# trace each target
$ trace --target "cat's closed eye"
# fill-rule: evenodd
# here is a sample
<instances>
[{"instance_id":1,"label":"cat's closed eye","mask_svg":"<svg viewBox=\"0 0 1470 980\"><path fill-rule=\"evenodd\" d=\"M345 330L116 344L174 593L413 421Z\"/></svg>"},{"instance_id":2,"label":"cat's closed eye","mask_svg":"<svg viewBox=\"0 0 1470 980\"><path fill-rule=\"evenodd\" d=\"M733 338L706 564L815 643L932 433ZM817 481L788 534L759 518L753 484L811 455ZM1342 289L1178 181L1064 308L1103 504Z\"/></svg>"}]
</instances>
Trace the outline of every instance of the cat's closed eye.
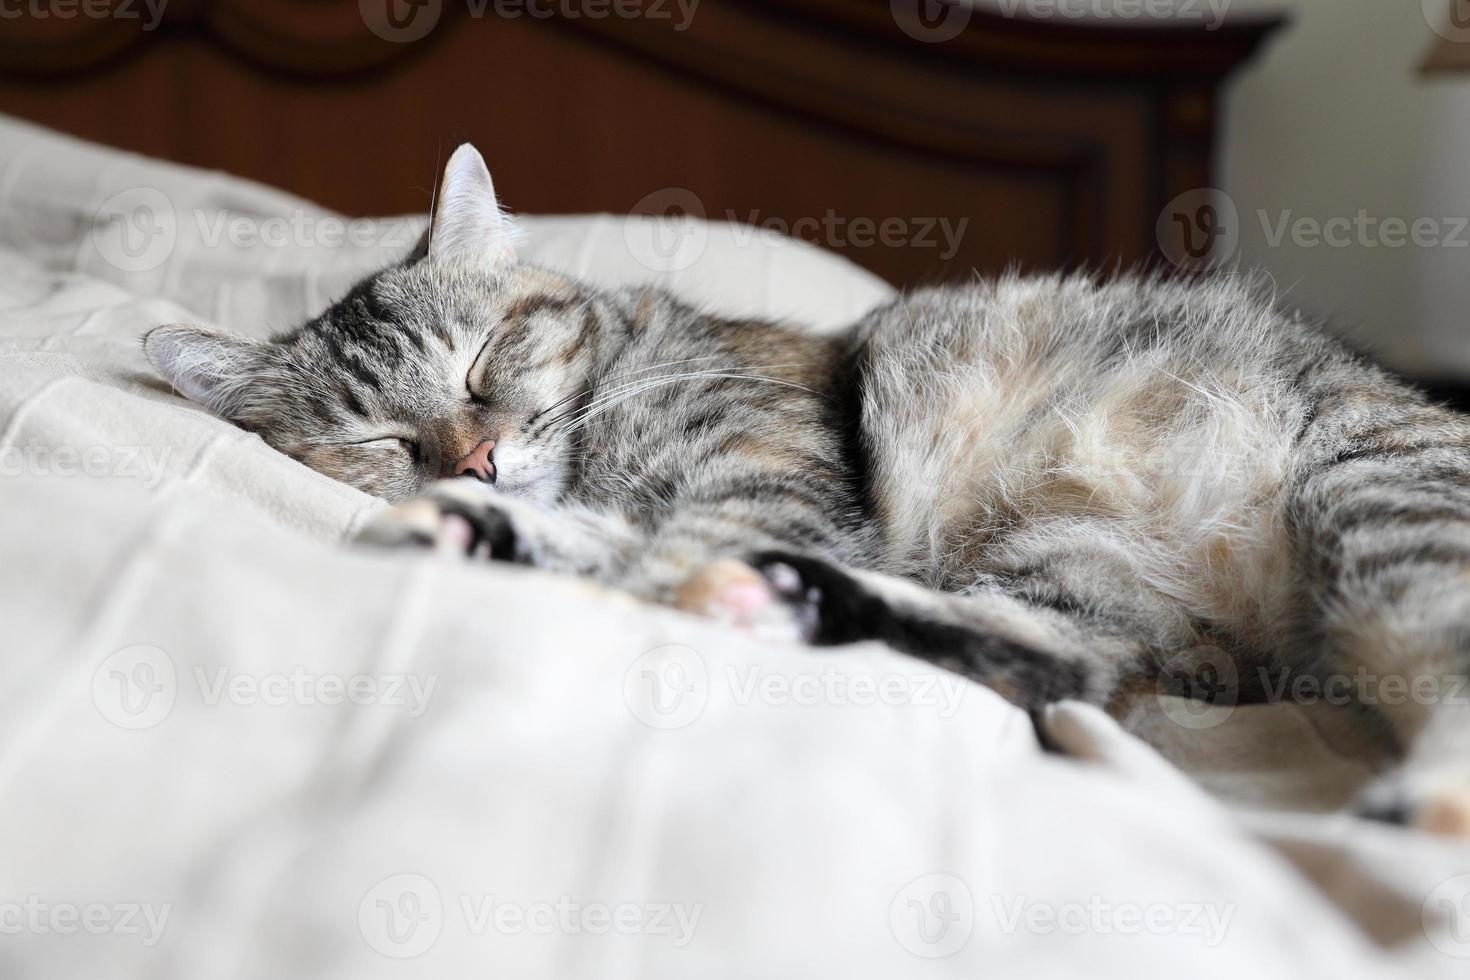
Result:
<instances>
[{"instance_id":1,"label":"cat's closed eye","mask_svg":"<svg viewBox=\"0 0 1470 980\"><path fill-rule=\"evenodd\" d=\"M488 405L489 401L482 391L476 385L476 378L483 379L486 367L483 363L492 341L488 338L477 354L465 379L465 388L469 399L472 403L483 406Z\"/></svg>"},{"instance_id":2,"label":"cat's closed eye","mask_svg":"<svg viewBox=\"0 0 1470 980\"><path fill-rule=\"evenodd\" d=\"M400 436L384 436L380 437L343 444L343 448L350 449L356 447L371 450L392 450L404 452L410 460L416 463L422 459L421 444L412 438Z\"/></svg>"}]
</instances>

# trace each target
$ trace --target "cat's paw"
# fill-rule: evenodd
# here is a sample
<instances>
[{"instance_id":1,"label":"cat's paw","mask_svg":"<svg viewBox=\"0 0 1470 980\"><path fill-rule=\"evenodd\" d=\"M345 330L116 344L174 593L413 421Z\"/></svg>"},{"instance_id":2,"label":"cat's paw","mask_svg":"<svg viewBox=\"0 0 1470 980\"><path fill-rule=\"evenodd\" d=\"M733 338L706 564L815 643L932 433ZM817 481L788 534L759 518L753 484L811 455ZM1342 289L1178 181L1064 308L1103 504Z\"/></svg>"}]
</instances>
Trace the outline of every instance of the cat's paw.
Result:
<instances>
[{"instance_id":1,"label":"cat's paw","mask_svg":"<svg viewBox=\"0 0 1470 980\"><path fill-rule=\"evenodd\" d=\"M425 494L381 511L358 533L357 542L371 546L394 548L426 548L480 559L524 563L528 560L512 519L491 493L478 484L457 480L437 484Z\"/></svg>"},{"instance_id":2,"label":"cat's paw","mask_svg":"<svg viewBox=\"0 0 1470 980\"><path fill-rule=\"evenodd\" d=\"M1363 817L1397 825L1412 827L1430 833L1470 839L1470 780L1447 780L1429 781L1407 778L1399 774L1391 774L1369 784L1354 803L1354 811Z\"/></svg>"},{"instance_id":3,"label":"cat's paw","mask_svg":"<svg viewBox=\"0 0 1470 980\"><path fill-rule=\"evenodd\" d=\"M764 553L744 562L727 558L704 567L681 586L674 600L678 608L770 638L795 640L820 645L849 642L860 637L852 631L862 619L860 611L868 605L870 597L850 575L820 560L780 553Z\"/></svg>"}]
</instances>

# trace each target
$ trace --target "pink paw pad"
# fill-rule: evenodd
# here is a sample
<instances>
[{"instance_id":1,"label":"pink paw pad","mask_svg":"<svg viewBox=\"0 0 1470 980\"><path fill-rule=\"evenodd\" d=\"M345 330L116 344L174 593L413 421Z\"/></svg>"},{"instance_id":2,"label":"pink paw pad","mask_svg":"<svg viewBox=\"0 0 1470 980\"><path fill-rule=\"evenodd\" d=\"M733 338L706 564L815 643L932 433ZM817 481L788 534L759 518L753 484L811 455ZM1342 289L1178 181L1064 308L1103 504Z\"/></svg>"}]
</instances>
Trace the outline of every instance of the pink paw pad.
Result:
<instances>
[{"instance_id":1,"label":"pink paw pad","mask_svg":"<svg viewBox=\"0 0 1470 980\"><path fill-rule=\"evenodd\" d=\"M772 639L800 640L800 633L785 604L765 576L742 562L726 559L707 565L684 583L677 592L674 603L677 608Z\"/></svg>"},{"instance_id":2,"label":"pink paw pad","mask_svg":"<svg viewBox=\"0 0 1470 980\"><path fill-rule=\"evenodd\" d=\"M463 554L474 545L476 534L473 527L467 519L460 515L452 513L445 513L441 517L437 539L439 545L444 549Z\"/></svg>"}]
</instances>

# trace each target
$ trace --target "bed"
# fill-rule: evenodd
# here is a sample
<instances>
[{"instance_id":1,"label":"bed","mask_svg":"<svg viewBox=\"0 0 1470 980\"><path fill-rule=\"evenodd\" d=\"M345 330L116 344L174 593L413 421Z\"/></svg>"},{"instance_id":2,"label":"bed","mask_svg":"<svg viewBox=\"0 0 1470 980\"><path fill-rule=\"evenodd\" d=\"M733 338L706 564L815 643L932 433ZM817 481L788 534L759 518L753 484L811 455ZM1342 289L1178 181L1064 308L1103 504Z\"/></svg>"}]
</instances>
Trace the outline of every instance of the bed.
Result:
<instances>
[{"instance_id":1,"label":"bed","mask_svg":"<svg viewBox=\"0 0 1470 980\"><path fill-rule=\"evenodd\" d=\"M1459 843L1359 822L1337 811L1366 776L1376 751L1330 706L1208 708L1153 692L1114 719L1081 705L1060 705L1043 719L1047 737L1069 755L1043 753L1029 719L991 692L871 645L833 653L767 644L573 580L422 555L382 555L345 546L379 503L311 472L174 395L149 372L137 339L151 325L190 319L258 335L296 320L391 255L421 219L383 219L357 244L210 238L222 220L328 226L339 217L303 199L241 179L108 150L15 120L0 119L0 581L8 668L0 678L0 973L15 978L407 977L970 976L976 975L1462 977L1470 849ZM639 262L658 219L524 216L530 259L607 282L651 279L709 306L835 327L891 293L890 285L844 259L796 242L744 241L725 223L688 223L702 243L693 262L658 271Z\"/></svg>"}]
</instances>

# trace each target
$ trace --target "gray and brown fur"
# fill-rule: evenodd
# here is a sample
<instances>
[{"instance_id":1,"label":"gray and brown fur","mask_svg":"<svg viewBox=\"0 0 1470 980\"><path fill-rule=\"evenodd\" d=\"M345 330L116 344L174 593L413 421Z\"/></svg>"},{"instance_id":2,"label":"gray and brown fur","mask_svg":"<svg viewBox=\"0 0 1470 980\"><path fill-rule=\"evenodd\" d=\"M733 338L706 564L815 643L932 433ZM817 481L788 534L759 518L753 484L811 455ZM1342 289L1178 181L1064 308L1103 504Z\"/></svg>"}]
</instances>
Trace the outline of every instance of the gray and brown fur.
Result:
<instances>
[{"instance_id":1,"label":"gray and brown fur","mask_svg":"<svg viewBox=\"0 0 1470 980\"><path fill-rule=\"evenodd\" d=\"M603 291L515 261L513 237L479 156L466 146L450 162L427 251L372 278L317 319L268 344L180 326L149 334L148 356L177 387L311 467L403 505L369 531L379 541L430 543L453 524L468 552L595 577L644 597L747 623L774 616L808 641L831 644L875 638L988 683L1028 708L1066 697L1107 704L1123 686L1189 674L1197 658L1223 656L1245 688L1251 674L1431 679L1439 694L1376 707L1406 760L1365 795L1365 809L1470 833L1470 710L1453 689L1470 671L1470 423L1371 366L1236 276L1203 281L1021 277L907 294L835 338L707 314L654 289ZM495 485L441 478L484 438L494 439Z\"/></svg>"}]
</instances>

